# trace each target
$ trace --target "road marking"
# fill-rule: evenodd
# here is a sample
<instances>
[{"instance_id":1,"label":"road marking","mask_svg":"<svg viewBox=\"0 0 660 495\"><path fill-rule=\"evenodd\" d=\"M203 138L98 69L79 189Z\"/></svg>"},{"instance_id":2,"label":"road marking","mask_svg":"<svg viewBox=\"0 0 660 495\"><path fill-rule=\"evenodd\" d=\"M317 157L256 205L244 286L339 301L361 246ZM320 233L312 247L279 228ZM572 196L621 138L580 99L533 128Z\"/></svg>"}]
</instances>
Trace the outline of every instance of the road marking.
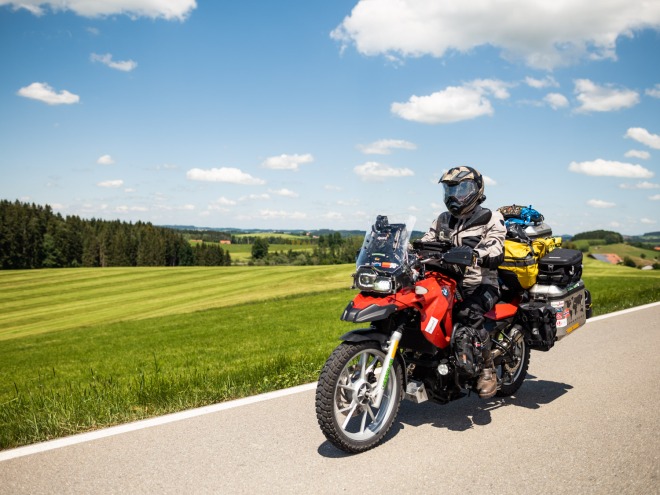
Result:
<instances>
[{"instance_id":1,"label":"road marking","mask_svg":"<svg viewBox=\"0 0 660 495\"><path fill-rule=\"evenodd\" d=\"M109 437L130 432L171 423L269 400L316 389L317 382L303 385L253 396L175 413L80 434L17 448L0 452L0 462L26 456ZM601 320L653 307L660 305L660 301L644 305L590 318L587 323Z\"/></svg>"}]
</instances>

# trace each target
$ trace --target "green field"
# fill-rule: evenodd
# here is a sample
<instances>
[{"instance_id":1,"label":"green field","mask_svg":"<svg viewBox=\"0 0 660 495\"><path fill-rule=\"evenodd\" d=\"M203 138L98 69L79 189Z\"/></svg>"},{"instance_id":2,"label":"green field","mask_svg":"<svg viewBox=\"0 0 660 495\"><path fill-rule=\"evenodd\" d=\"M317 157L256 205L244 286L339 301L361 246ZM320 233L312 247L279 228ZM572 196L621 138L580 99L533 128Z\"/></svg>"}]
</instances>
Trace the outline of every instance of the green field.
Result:
<instances>
[{"instance_id":1,"label":"green field","mask_svg":"<svg viewBox=\"0 0 660 495\"><path fill-rule=\"evenodd\" d=\"M241 264L246 263L252 258L252 244L221 244L220 246L224 251L228 251L231 255L232 263L237 263ZM310 252L313 250L314 246L308 243L306 244L295 245L289 244L269 244L269 253L282 252L287 253L289 250L301 252ZM197 242L191 241L192 246Z\"/></svg>"},{"instance_id":2,"label":"green field","mask_svg":"<svg viewBox=\"0 0 660 495\"><path fill-rule=\"evenodd\" d=\"M313 381L341 334L353 327L339 320L340 313L356 292L349 289L353 265L290 267L229 267L64 269L0 272L0 423L0 450L11 447ZM660 271L647 272L585 260L585 282L592 292L595 315L660 300Z\"/></svg>"},{"instance_id":3,"label":"green field","mask_svg":"<svg viewBox=\"0 0 660 495\"><path fill-rule=\"evenodd\" d=\"M353 266L268 267L181 267L58 269L52 270L0 271L0 340L38 333L92 326L97 324L179 314L298 294L304 294L350 286Z\"/></svg>"}]
</instances>

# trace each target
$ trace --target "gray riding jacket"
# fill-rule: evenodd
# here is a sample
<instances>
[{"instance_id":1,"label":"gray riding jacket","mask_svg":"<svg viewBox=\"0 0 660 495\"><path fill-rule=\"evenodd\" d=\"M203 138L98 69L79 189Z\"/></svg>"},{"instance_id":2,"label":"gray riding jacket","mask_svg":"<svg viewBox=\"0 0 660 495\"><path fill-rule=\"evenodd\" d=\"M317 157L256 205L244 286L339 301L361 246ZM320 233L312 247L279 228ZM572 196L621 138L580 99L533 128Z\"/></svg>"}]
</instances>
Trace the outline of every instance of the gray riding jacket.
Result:
<instances>
[{"instance_id":1,"label":"gray riding jacket","mask_svg":"<svg viewBox=\"0 0 660 495\"><path fill-rule=\"evenodd\" d=\"M448 212L443 212L438 218L433 221L429 231L420 239L424 242L443 240L450 240L453 246L468 246L476 251L480 259L480 266L468 267L462 286L469 292L479 286L485 284L498 287L497 268L504 258L503 247L506 231L502 213L477 206L475 210L465 217L455 217Z\"/></svg>"}]
</instances>

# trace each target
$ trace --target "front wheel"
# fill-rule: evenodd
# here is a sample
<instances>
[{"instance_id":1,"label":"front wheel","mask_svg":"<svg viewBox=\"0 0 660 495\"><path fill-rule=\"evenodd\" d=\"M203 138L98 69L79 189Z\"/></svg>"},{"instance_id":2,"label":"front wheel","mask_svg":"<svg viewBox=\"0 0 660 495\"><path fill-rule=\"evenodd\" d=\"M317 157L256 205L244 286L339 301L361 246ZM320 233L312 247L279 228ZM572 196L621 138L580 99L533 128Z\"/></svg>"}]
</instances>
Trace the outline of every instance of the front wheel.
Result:
<instances>
[{"instance_id":1,"label":"front wheel","mask_svg":"<svg viewBox=\"0 0 660 495\"><path fill-rule=\"evenodd\" d=\"M521 333L517 331L517 334L513 337L510 348L495 363L497 375L500 382L500 388L497 392L497 396L504 397L511 396L519 389L527 375L530 359L530 349Z\"/></svg>"},{"instance_id":2,"label":"front wheel","mask_svg":"<svg viewBox=\"0 0 660 495\"><path fill-rule=\"evenodd\" d=\"M399 362L395 359L392 365L380 407L373 407L379 375L388 370L382 366L387 354L382 351L379 343L375 341L367 341L358 343L345 342L339 345L328 359L320 375L316 392L316 408L317 418L322 431L328 440L338 448L350 453L362 452L372 448L379 443L390 429L398 412L403 392L403 371Z\"/></svg>"}]
</instances>

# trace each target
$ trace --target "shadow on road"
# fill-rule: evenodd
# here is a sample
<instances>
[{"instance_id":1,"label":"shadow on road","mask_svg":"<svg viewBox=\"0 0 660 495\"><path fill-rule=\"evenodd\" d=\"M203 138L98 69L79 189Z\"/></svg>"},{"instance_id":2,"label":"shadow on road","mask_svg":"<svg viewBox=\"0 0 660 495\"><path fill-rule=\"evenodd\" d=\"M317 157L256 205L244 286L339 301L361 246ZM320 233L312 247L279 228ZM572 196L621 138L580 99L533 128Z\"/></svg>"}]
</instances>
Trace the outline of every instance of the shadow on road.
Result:
<instances>
[{"instance_id":1,"label":"shadow on road","mask_svg":"<svg viewBox=\"0 0 660 495\"><path fill-rule=\"evenodd\" d=\"M491 423L491 411L502 407L515 406L531 409L536 409L557 399L573 388L571 385L543 380L536 380L534 375L528 375L526 380L515 396L502 398L497 397L487 400L480 399L477 394L442 405L434 403L429 401L421 404L416 404L403 400L398 416L391 430L382 442L384 443L404 429L406 425L416 427L427 424L453 431L465 431L469 429ZM327 441L319 446L318 453L326 458L342 458L350 455L339 450Z\"/></svg>"}]
</instances>

